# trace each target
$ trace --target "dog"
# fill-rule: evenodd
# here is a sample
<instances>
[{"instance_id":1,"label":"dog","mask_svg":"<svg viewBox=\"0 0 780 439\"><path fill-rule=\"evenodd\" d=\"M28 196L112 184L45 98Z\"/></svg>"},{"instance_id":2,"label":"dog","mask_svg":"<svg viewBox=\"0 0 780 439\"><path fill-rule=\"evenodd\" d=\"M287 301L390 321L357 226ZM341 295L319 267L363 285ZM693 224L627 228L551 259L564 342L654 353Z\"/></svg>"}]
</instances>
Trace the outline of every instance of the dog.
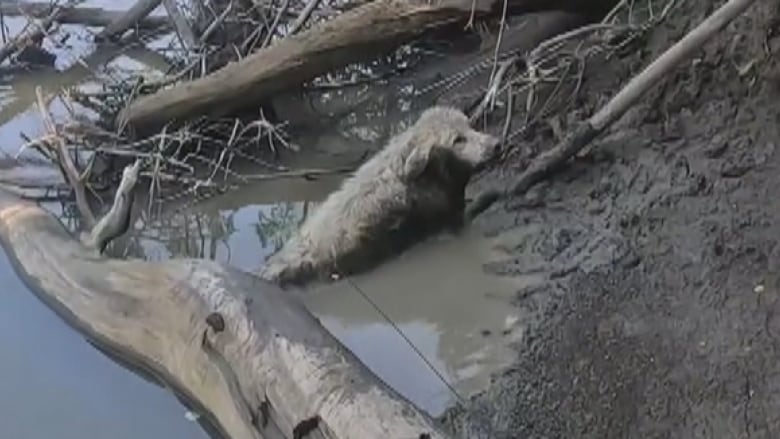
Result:
<instances>
[{"instance_id":1,"label":"dog","mask_svg":"<svg viewBox=\"0 0 780 439\"><path fill-rule=\"evenodd\" d=\"M386 258L399 253L432 234L446 230L457 230L463 223L465 188L472 175L499 152L500 143L497 137L471 129L467 115L452 107L435 106L424 111L411 127L392 138L385 147L365 163L319 206L282 248L267 259L259 274L262 278L282 285L301 284L314 280L324 280L335 275L350 275L370 269Z\"/></svg>"}]
</instances>

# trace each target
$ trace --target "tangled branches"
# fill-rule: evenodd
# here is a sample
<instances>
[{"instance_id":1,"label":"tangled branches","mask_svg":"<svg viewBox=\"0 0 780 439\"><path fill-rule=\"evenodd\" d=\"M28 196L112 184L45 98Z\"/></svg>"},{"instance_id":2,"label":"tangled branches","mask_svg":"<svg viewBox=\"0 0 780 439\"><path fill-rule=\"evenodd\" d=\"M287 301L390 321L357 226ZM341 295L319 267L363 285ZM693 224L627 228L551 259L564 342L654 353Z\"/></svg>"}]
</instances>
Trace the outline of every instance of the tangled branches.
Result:
<instances>
[{"instance_id":1,"label":"tangled branches","mask_svg":"<svg viewBox=\"0 0 780 439\"><path fill-rule=\"evenodd\" d=\"M491 64L493 70L484 96L471 113L472 121L485 117L498 107L505 107L506 113L502 137L506 143L510 143L540 121L552 118L552 128L559 140L562 136L560 126L556 125L554 114L568 110L579 93L588 61L600 57L606 60L614 56L621 56L630 52L654 28L664 20L676 5L677 0L668 0L660 11L656 11L655 0L647 0L642 6L635 0L621 0L601 22L586 25L548 39L526 54L508 54L500 58L496 57ZM512 131L511 126L514 116L516 96L522 99L522 123ZM501 96L506 97L502 103Z\"/></svg>"}]
</instances>

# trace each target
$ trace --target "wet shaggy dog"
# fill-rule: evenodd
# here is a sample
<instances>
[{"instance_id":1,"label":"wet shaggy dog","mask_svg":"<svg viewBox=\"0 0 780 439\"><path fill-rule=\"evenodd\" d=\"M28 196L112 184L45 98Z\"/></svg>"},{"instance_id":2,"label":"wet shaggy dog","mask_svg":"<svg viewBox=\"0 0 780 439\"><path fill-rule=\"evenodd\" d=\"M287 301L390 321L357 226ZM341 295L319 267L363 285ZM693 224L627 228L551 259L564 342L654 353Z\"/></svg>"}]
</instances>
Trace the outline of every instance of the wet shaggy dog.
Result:
<instances>
[{"instance_id":1,"label":"wet shaggy dog","mask_svg":"<svg viewBox=\"0 0 780 439\"><path fill-rule=\"evenodd\" d=\"M300 284L313 280L323 280L334 274L349 275L371 268L386 258L402 251L431 234L447 229L456 229L462 224L465 188L474 171L497 153L500 143L495 137L472 129L465 114L456 109L447 107L432 107L423 112L413 126L391 139L384 148L364 164L317 208L287 243L277 252L269 257L259 274L262 278L281 284Z\"/></svg>"}]
</instances>

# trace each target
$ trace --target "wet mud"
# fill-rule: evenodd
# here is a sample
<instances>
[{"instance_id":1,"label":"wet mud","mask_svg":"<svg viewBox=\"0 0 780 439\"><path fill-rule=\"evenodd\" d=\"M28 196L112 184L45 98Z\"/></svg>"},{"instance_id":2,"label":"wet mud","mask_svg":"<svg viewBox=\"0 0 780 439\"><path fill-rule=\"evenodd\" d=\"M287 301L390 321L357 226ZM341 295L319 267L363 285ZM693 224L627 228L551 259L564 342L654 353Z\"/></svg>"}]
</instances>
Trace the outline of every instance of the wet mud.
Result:
<instances>
[{"instance_id":1,"label":"wet mud","mask_svg":"<svg viewBox=\"0 0 780 439\"><path fill-rule=\"evenodd\" d=\"M499 243L500 255L484 262L486 271L509 277L536 274L539 282L518 290L512 304L532 316L523 339L514 345L516 358L511 368L496 376L486 391L450 411L441 419L465 438L780 438L780 295L780 219L780 201L775 193L780 182L780 73L777 4L758 1L749 11L708 44L698 57L684 64L562 172L523 195L491 207L472 226ZM682 0L670 19L652 33L639 53L589 66L581 100L568 119L592 113L638 70L671 45L718 6L703 0ZM473 193L490 184L506 184L525 164L519 157L488 173L470 188ZM541 131L523 146L540 150L554 146L553 134Z\"/></svg>"}]
</instances>

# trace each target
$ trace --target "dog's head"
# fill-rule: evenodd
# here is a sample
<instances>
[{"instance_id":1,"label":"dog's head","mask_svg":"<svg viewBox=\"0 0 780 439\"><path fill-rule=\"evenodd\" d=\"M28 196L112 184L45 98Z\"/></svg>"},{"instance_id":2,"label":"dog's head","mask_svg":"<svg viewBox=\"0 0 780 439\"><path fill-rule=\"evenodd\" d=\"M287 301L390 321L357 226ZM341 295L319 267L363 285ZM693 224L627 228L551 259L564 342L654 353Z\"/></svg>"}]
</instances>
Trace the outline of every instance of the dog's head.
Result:
<instances>
[{"instance_id":1,"label":"dog's head","mask_svg":"<svg viewBox=\"0 0 780 439\"><path fill-rule=\"evenodd\" d=\"M414 178L423 172L435 155L442 154L449 155L470 169L478 168L499 153L500 144L499 139L491 135L472 129L467 116L462 112L454 108L437 106L425 110L416 122L411 128L410 140L411 148L404 164L404 170L407 177Z\"/></svg>"}]
</instances>

